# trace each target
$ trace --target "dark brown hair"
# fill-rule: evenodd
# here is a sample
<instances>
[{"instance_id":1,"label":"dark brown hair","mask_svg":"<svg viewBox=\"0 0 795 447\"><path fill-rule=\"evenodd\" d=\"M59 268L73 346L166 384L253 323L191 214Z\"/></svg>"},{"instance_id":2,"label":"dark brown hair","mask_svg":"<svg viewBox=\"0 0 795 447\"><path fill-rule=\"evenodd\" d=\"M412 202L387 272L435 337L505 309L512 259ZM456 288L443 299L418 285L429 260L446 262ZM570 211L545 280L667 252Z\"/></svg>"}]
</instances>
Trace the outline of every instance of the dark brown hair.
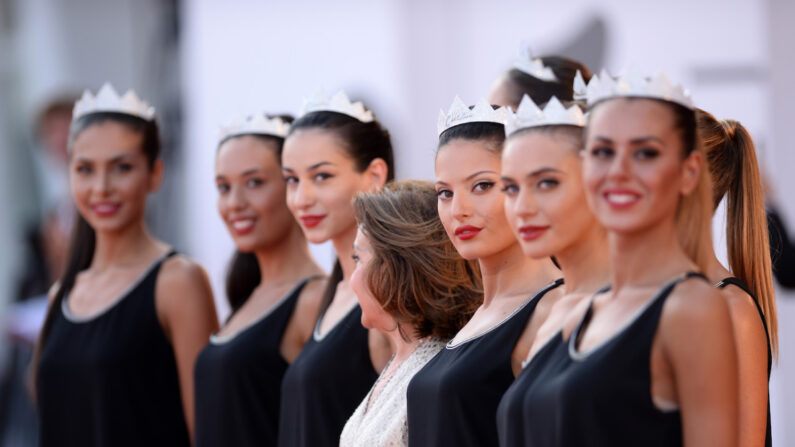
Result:
<instances>
[{"instance_id":1,"label":"dark brown hair","mask_svg":"<svg viewBox=\"0 0 795 447\"><path fill-rule=\"evenodd\" d=\"M698 110L697 114L699 135L706 153L713 186L713 205L716 209L725 195L727 208L726 229L729 261L731 272L748 285L757 299L762 310L770 335L771 350L776 357L778 351L777 330L777 317L770 250L762 184L753 141L745 126L734 120L718 120L706 111Z\"/></svg>"},{"instance_id":2,"label":"dark brown hair","mask_svg":"<svg viewBox=\"0 0 795 447\"><path fill-rule=\"evenodd\" d=\"M477 262L463 259L452 244L438 216L436 192L432 184L424 181L409 180L389 184L381 192L358 195L354 200L354 209L361 230L368 238L373 250L373 256L366 268L366 281L374 297L399 324L414 329L416 338L433 336L445 339L452 338L469 319L482 301L482 286Z\"/></svg>"},{"instance_id":3,"label":"dark brown hair","mask_svg":"<svg viewBox=\"0 0 795 447\"><path fill-rule=\"evenodd\" d=\"M577 71L580 71L585 82L589 81L592 75L590 70L583 64L575 60L559 56L545 56L539 58L545 66L551 68L558 81L544 81L514 67L505 73L504 77L510 86L511 96L511 104L506 104L515 110L524 94L529 95L537 105L546 102L554 96L562 100L573 100L573 81Z\"/></svg>"}]
</instances>

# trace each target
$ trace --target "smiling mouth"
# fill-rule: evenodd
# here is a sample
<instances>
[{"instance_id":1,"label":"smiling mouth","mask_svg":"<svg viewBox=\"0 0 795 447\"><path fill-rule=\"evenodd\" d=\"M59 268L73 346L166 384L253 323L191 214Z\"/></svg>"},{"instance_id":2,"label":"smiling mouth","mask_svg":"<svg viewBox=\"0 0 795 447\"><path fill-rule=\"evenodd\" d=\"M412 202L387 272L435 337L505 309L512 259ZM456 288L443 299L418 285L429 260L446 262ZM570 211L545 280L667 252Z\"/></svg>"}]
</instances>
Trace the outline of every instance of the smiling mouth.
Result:
<instances>
[{"instance_id":1,"label":"smiling mouth","mask_svg":"<svg viewBox=\"0 0 795 447\"><path fill-rule=\"evenodd\" d=\"M95 204L90 207L93 212L97 215L101 217L108 217L114 215L120 209L121 205L112 203L102 203L100 204Z\"/></svg>"},{"instance_id":2,"label":"smiling mouth","mask_svg":"<svg viewBox=\"0 0 795 447\"><path fill-rule=\"evenodd\" d=\"M615 208L625 208L629 207L633 205L640 199L640 195L636 193L632 192L604 192L604 197L608 204Z\"/></svg>"},{"instance_id":3,"label":"smiling mouth","mask_svg":"<svg viewBox=\"0 0 795 447\"><path fill-rule=\"evenodd\" d=\"M256 218L240 218L242 219L237 219L231 222L231 226L235 233L239 235L249 233L254 227L256 222Z\"/></svg>"}]
</instances>

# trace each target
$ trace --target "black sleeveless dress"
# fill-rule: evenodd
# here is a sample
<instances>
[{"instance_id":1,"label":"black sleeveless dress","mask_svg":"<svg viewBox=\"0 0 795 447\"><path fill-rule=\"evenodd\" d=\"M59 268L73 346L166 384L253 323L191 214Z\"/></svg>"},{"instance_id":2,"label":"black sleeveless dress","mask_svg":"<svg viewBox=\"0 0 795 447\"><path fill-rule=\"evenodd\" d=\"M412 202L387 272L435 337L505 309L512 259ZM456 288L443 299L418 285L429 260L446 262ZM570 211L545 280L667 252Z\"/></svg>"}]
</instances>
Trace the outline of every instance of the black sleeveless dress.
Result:
<instances>
[{"instance_id":1,"label":"black sleeveless dress","mask_svg":"<svg viewBox=\"0 0 795 447\"><path fill-rule=\"evenodd\" d=\"M480 335L447 347L429 361L414 377L409 384L407 392L407 415L409 430L409 445L413 447L434 446L494 446L498 443L495 416L500 399L514 379L511 363L511 355L517 342L541 297L564 282L560 279L539 291L498 325Z\"/></svg>"},{"instance_id":2,"label":"black sleeveless dress","mask_svg":"<svg viewBox=\"0 0 795 447\"><path fill-rule=\"evenodd\" d=\"M190 446L190 441L182 406L176 361L172 347L165 335L158 318L155 305L156 280L162 263L172 252L152 265L137 282L110 307L95 316L85 318L69 315L67 300L62 299L41 354L37 377L37 397L40 420L40 446L100 446Z\"/></svg>"},{"instance_id":3,"label":"black sleeveless dress","mask_svg":"<svg viewBox=\"0 0 795 447\"><path fill-rule=\"evenodd\" d=\"M313 336L304 347L299 355L286 371L282 383L278 445L284 447L311 447L338 446L341 433L347 420L370 390L378 375L372 365L369 348L368 330L361 325L361 308L357 305L323 336L318 335L322 316L317 322Z\"/></svg>"},{"instance_id":4,"label":"black sleeveless dress","mask_svg":"<svg viewBox=\"0 0 795 447\"><path fill-rule=\"evenodd\" d=\"M769 331L764 315L764 313L759 303L757 298L746 284L738 278L734 277L728 277L717 283L717 287L722 289L731 284L740 288L752 298L759 314L764 328L767 341L767 355L768 361L767 365L768 379L769 380L772 367L772 356ZM772 445L771 422L770 413L769 390L768 392L767 418L766 431L766 436L765 447L771 447Z\"/></svg>"},{"instance_id":5,"label":"black sleeveless dress","mask_svg":"<svg viewBox=\"0 0 795 447\"><path fill-rule=\"evenodd\" d=\"M195 384L195 447L223 446L274 446L277 438L282 377L288 366L280 351L281 340L292 315L301 292L310 279L308 278L301 281L272 308L240 331L226 338L214 336L198 356L194 370Z\"/></svg>"},{"instance_id":6,"label":"black sleeveless dress","mask_svg":"<svg viewBox=\"0 0 795 447\"><path fill-rule=\"evenodd\" d=\"M552 359L561 359L568 360L567 347L561 329L536 352L530 362L524 366L522 370L515 380L504 394L499 404L497 412L497 427L500 446L522 446L526 445L524 434L525 426L523 411L526 392L538 375L538 368L556 368L557 366L550 365ZM605 287L596 292L597 294L607 291L610 287Z\"/></svg>"},{"instance_id":7,"label":"black sleeveless dress","mask_svg":"<svg viewBox=\"0 0 795 447\"><path fill-rule=\"evenodd\" d=\"M701 274L688 273L666 283L637 315L615 334L586 353L577 352L576 343L593 314L593 301L567 341L563 341L559 332L531 361L520 377L524 384L521 401L521 417L505 421L497 420L500 427L501 445L531 445L535 447L626 446L681 446L683 442L680 410L664 411L657 408L651 398L650 356L653 341L665 301L678 283L693 276L705 279Z\"/></svg>"}]
</instances>

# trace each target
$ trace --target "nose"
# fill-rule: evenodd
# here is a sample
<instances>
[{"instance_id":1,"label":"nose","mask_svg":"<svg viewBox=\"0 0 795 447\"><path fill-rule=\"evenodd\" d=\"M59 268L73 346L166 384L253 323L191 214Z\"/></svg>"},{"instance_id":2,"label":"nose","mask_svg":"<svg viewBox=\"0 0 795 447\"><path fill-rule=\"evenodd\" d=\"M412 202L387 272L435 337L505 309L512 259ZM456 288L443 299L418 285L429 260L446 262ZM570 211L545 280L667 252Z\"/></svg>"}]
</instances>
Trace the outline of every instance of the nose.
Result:
<instances>
[{"instance_id":1,"label":"nose","mask_svg":"<svg viewBox=\"0 0 795 447\"><path fill-rule=\"evenodd\" d=\"M111 182L110 173L107 169L103 169L98 172L94 177L93 187L94 193L102 197L108 196L111 190Z\"/></svg>"},{"instance_id":2,"label":"nose","mask_svg":"<svg viewBox=\"0 0 795 447\"><path fill-rule=\"evenodd\" d=\"M295 208L300 209L307 208L314 204L315 196L315 192L311 182L299 182L292 188L292 193L288 188L288 200Z\"/></svg>"},{"instance_id":3,"label":"nose","mask_svg":"<svg viewBox=\"0 0 795 447\"><path fill-rule=\"evenodd\" d=\"M529 217L535 215L538 211L537 202L534 194L526 188L522 188L517 196L513 206L514 212L517 217Z\"/></svg>"},{"instance_id":4,"label":"nose","mask_svg":"<svg viewBox=\"0 0 795 447\"><path fill-rule=\"evenodd\" d=\"M630 168L630 155L628 151L617 150L615 155L612 160L609 167L608 174L609 177L614 180L619 179L625 179L629 176Z\"/></svg>"},{"instance_id":5,"label":"nose","mask_svg":"<svg viewBox=\"0 0 795 447\"><path fill-rule=\"evenodd\" d=\"M231 186L229 193L227 197L226 203L229 208L233 210L238 210L242 209L246 206L246 202L243 189L235 186Z\"/></svg>"},{"instance_id":6,"label":"nose","mask_svg":"<svg viewBox=\"0 0 795 447\"><path fill-rule=\"evenodd\" d=\"M465 193L457 193L459 194L454 194L451 200L451 210L454 218L460 221L462 221L472 216L472 205L470 197Z\"/></svg>"}]
</instances>

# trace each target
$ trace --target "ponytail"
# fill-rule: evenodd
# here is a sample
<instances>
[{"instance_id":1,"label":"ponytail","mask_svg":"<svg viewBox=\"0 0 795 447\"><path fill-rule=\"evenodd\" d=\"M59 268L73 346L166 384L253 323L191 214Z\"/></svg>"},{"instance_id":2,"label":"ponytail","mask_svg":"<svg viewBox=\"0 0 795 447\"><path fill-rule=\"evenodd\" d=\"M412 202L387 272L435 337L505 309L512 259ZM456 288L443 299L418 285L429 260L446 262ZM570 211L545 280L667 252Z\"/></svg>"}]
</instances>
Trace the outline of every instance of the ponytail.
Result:
<instances>
[{"instance_id":1,"label":"ponytail","mask_svg":"<svg viewBox=\"0 0 795 447\"><path fill-rule=\"evenodd\" d=\"M770 336L771 350L776 358L778 353L777 318L769 240L762 185L753 141L748 132L740 123L734 120L721 120L720 124L727 136L725 150L732 153L736 160L726 193L727 214L726 229L729 262L732 273L748 285L756 297L764 315Z\"/></svg>"}]
</instances>

